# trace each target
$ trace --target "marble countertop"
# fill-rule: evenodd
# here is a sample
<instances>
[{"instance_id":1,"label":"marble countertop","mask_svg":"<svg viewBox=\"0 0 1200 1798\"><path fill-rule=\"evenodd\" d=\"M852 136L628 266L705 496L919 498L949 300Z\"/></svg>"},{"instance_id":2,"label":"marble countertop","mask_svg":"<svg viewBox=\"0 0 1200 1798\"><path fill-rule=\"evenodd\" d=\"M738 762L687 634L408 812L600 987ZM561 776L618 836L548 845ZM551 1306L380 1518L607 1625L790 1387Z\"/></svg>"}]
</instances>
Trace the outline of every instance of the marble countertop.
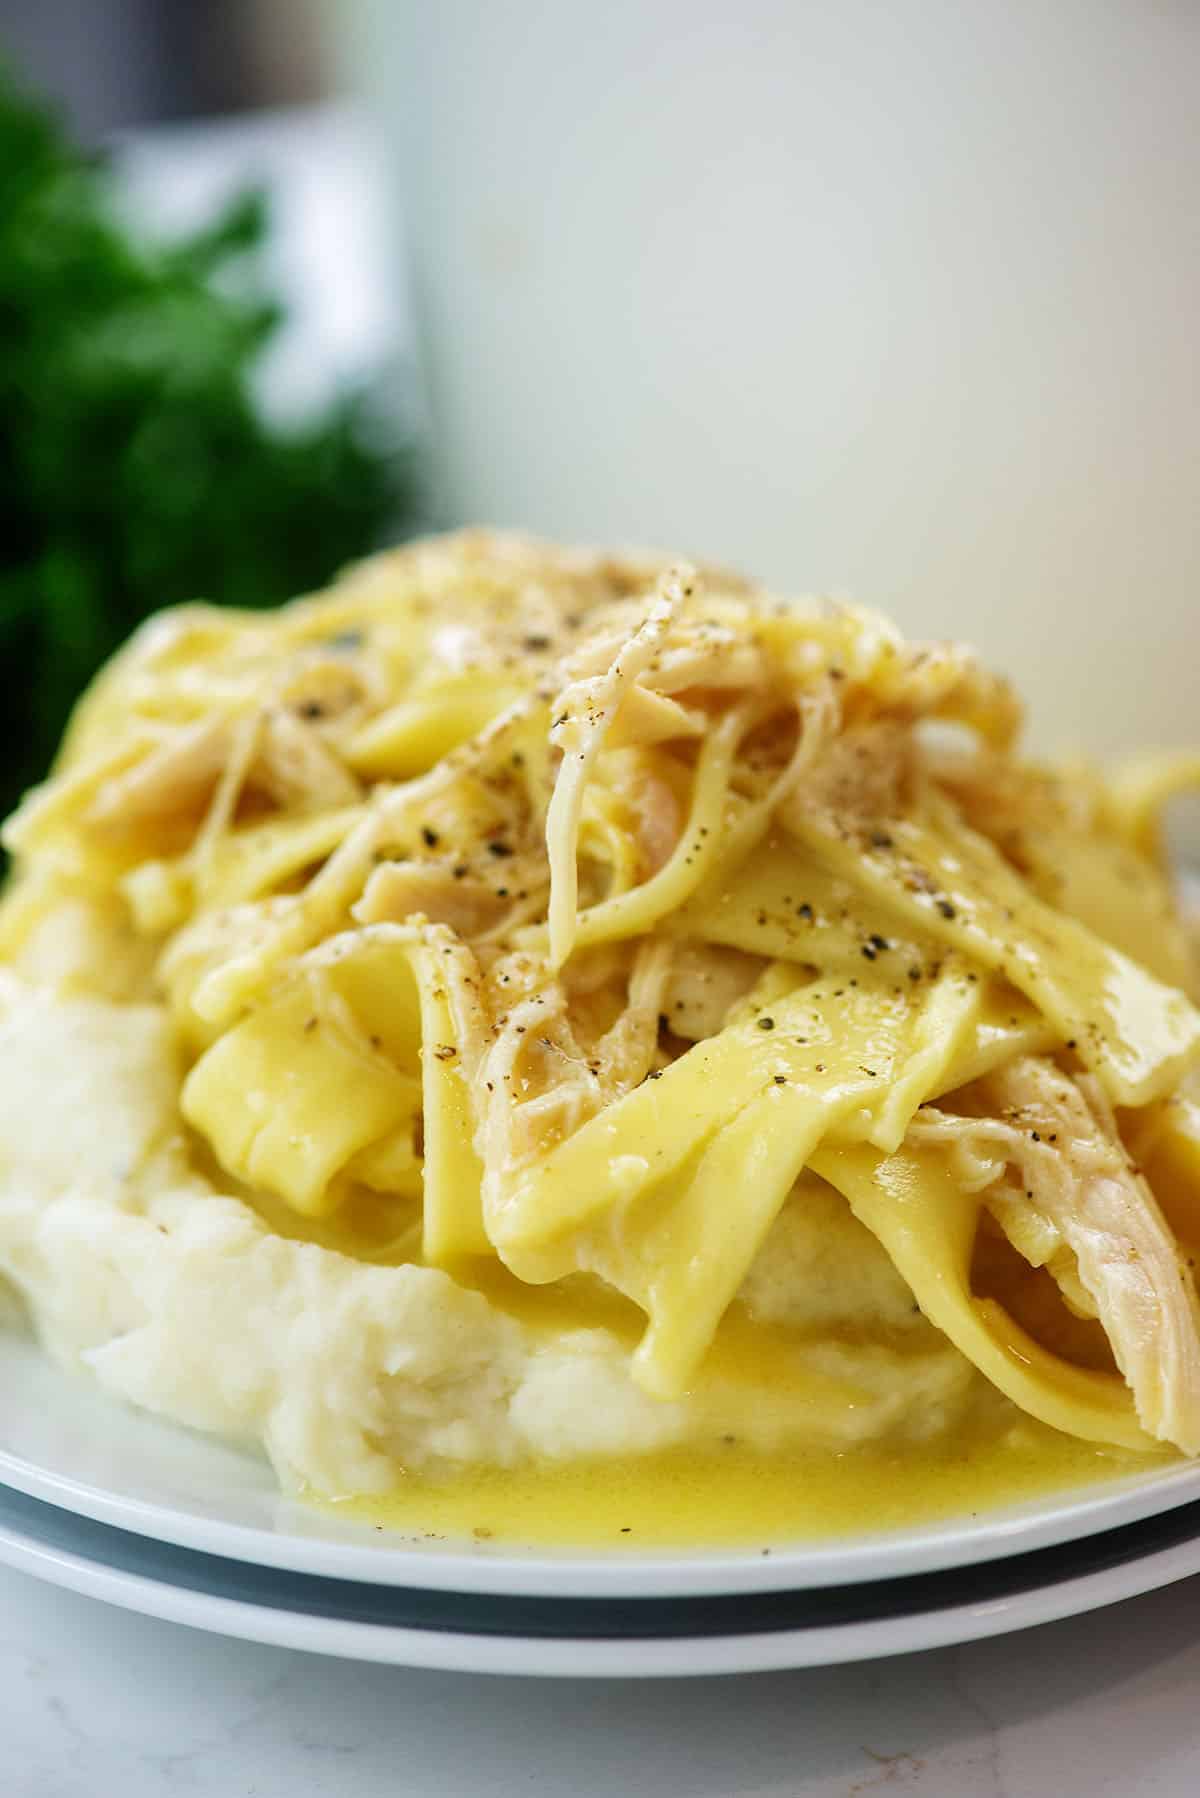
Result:
<instances>
[{"instance_id":1,"label":"marble countertop","mask_svg":"<svg viewBox=\"0 0 1200 1798\"><path fill-rule=\"evenodd\" d=\"M1200 1790L1200 1578L1089 1616L959 1648L841 1668L728 1679L629 1683L478 1678L355 1664L235 1642L123 1612L0 1569L0 1793L6 1798L150 1798L179 1793L200 1798L550 1798L874 1798L1189 1798Z\"/></svg>"}]
</instances>

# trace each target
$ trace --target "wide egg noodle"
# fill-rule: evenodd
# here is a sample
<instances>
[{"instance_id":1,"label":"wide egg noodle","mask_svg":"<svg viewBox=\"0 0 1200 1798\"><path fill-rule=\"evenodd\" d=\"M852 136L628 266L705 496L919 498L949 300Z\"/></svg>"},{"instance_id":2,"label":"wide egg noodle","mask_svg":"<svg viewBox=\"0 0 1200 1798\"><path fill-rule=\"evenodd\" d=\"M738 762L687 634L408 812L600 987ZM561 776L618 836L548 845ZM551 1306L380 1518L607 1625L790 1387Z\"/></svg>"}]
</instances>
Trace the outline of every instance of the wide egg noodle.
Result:
<instances>
[{"instance_id":1,"label":"wide egg noodle","mask_svg":"<svg viewBox=\"0 0 1200 1798\"><path fill-rule=\"evenodd\" d=\"M219 909L236 905L287 888L296 877L324 861L362 818L364 808L356 806L300 818L287 818L224 833L200 866L191 852L174 862L144 861L126 877L123 886L138 922L149 933L169 929L182 922L193 909Z\"/></svg>"},{"instance_id":2,"label":"wide egg noodle","mask_svg":"<svg viewBox=\"0 0 1200 1798\"><path fill-rule=\"evenodd\" d=\"M803 987L702 1044L587 1124L540 1162L504 1181L487 1210L487 1231L505 1261L523 1280L549 1281L581 1268L601 1275L645 1309L651 1322L635 1362L637 1377L656 1393L675 1393L684 1388L793 1184L821 1142L830 1137L897 1144L919 1102L975 1077L993 1058L1007 1056L1037 1022L1022 1006L960 968L947 968L926 991L869 971L851 987L825 982Z\"/></svg>"},{"instance_id":3,"label":"wide egg noodle","mask_svg":"<svg viewBox=\"0 0 1200 1798\"><path fill-rule=\"evenodd\" d=\"M844 1195L857 1217L873 1232L907 1281L926 1316L1003 1392L1025 1411L1052 1426L1085 1439L1144 1449L1154 1444L1138 1422L1130 1389L1121 1378L1082 1368L1048 1353L994 1300L977 1297L970 1288L970 1266L980 1206L979 1196L964 1191L935 1149L907 1150L889 1157L863 1146L820 1149L813 1157L812 1168Z\"/></svg>"},{"instance_id":4,"label":"wide egg noodle","mask_svg":"<svg viewBox=\"0 0 1200 1798\"><path fill-rule=\"evenodd\" d=\"M1089 929L1037 899L989 841L965 825L944 802L880 822L880 828L847 833L816 811L798 805L788 814L789 827L831 871L859 883L897 918L976 958L1024 992L1101 1081L1114 1103L1138 1107L1166 1094L1200 1051L1200 1016L1182 991L1166 986Z\"/></svg>"},{"instance_id":5,"label":"wide egg noodle","mask_svg":"<svg viewBox=\"0 0 1200 1798\"><path fill-rule=\"evenodd\" d=\"M507 681L491 681L477 673L465 673L419 684L410 696L364 724L347 746L346 761L357 773L372 778L403 779L415 777L482 731L521 697L522 689Z\"/></svg>"},{"instance_id":6,"label":"wide egg noodle","mask_svg":"<svg viewBox=\"0 0 1200 1798\"><path fill-rule=\"evenodd\" d=\"M217 1038L192 1068L180 1096L184 1117L207 1137L225 1168L249 1184L276 1194L299 1211L320 1217L337 1208L346 1176L376 1185L398 1167L421 1169L424 1256L434 1265L492 1249L482 1227L480 1170L443 963L454 948L419 930L379 927L332 940L308 956L239 1023ZM419 1163L411 1149L417 1128L422 1141Z\"/></svg>"},{"instance_id":7,"label":"wide egg noodle","mask_svg":"<svg viewBox=\"0 0 1200 1798\"><path fill-rule=\"evenodd\" d=\"M338 1205L340 1176L349 1160L414 1118L421 1098L416 1068L421 1026L408 959L388 946L369 945L341 956L336 938L314 957L304 960L202 1054L184 1081L180 1103L185 1120L209 1139L221 1164L249 1185L275 1192L300 1212L323 1216Z\"/></svg>"},{"instance_id":8,"label":"wide egg noodle","mask_svg":"<svg viewBox=\"0 0 1200 1798\"><path fill-rule=\"evenodd\" d=\"M1179 915L1169 879L1151 858L1111 833L1061 829L1040 829L1023 847L1029 864L1026 877L1037 896L1076 921L1131 960L1139 963L1160 981L1195 996L1196 980L1193 949L1185 924Z\"/></svg>"}]
</instances>

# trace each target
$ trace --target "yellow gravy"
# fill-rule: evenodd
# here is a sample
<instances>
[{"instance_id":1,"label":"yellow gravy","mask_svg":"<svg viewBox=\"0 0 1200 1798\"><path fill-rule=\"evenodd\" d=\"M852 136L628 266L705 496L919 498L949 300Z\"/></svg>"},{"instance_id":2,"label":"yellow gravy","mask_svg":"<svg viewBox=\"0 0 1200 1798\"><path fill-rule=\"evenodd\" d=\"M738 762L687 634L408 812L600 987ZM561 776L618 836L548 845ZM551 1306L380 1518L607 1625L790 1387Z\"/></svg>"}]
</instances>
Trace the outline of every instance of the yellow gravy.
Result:
<instances>
[{"instance_id":1,"label":"yellow gravy","mask_svg":"<svg viewBox=\"0 0 1200 1798\"><path fill-rule=\"evenodd\" d=\"M337 1512L411 1540L487 1540L514 1547L575 1546L594 1548L773 1547L966 1516L1167 1465L1174 1453L1149 1456L1081 1441L1027 1418L997 1396L969 1426L933 1444L872 1445L840 1452L812 1451L764 1454L734 1439L625 1458L474 1467L449 1475L408 1477L389 1494L337 1500ZM548 1329L580 1324L580 1293L525 1286L491 1263L458 1275L485 1290L494 1303ZM741 1325L733 1311L724 1320L712 1352L727 1372L740 1365L762 1377L766 1362L785 1379L786 1332ZM588 1321L624 1333L638 1328L639 1315L614 1293L588 1293Z\"/></svg>"},{"instance_id":2,"label":"yellow gravy","mask_svg":"<svg viewBox=\"0 0 1200 1798\"><path fill-rule=\"evenodd\" d=\"M774 1547L957 1517L1135 1472L1160 1462L1120 1451L1102 1450L1035 1424L1016 1426L1020 1438L952 1451L856 1449L845 1453L765 1456L733 1447L723 1454L680 1449L630 1459L472 1469L446 1479L413 1478L386 1495L338 1501L337 1512L411 1539L486 1539L513 1546L656 1547Z\"/></svg>"}]
</instances>

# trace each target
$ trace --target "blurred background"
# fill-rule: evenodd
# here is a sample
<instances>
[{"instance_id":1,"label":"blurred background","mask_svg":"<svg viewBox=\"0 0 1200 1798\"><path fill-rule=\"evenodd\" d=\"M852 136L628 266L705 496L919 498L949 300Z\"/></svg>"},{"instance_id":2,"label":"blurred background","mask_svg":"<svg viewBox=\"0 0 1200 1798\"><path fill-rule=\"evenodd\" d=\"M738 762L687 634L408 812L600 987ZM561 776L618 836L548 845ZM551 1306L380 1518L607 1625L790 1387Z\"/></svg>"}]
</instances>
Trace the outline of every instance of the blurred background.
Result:
<instances>
[{"instance_id":1,"label":"blurred background","mask_svg":"<svg viewBox=\"0 0 1200 1798\"><path fill-rule=\"evenodd\" d=\"M1040 743L1108 751L1200 738L1194 669L1200 642L1200 105L1200 9L1190 0L839 0L608 0L438 0L0 0L0 46L18 93L48 96L71 143L103 154L104 208L141 247L193 242L190 276L238 316L215 321L171 270L113 325L76 271L97 249L84 231L56 272L62 351L19 324L22 304L43 314L62 196L29 211L24 239L0 241L0 460L34 462L24 523L8 488L0 624L9 708L35 761L70 689L138 610L192 593L262 602L322 579L348 555L417 527L483 520L587 540L659 544L738 564L793 591L835 591L893 611L906 630L967 635L1020 680ZM41 444L46 395L72 380L90 388ZM101 343L109 362L138 393L107 392L95 365ZM154 516L154 542L134 524L113 536L112 509ZM266 215L234 200L249 186L266 192ZM12 152L0 156L0 185L15 193ZM40 676L30 685L21 657L32 643Z\"/></svg>"}]
</instances>

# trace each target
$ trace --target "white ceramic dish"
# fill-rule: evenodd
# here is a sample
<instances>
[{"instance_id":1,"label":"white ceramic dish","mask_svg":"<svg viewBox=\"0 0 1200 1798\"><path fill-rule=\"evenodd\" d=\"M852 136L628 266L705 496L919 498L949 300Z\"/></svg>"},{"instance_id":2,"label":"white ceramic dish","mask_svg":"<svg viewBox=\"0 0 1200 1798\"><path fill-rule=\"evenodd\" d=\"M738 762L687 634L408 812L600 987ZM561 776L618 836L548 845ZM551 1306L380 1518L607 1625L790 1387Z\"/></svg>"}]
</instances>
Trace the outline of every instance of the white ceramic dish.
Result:
<instances>
[{"instance_id":1,"label":"white ceramic dish","mask_svg":"<svg viewBox=\"0 0 1200 1798\"><path fill-rule=\"evenodd\" d=\"M166 1544L296 1574L431 1591L528 1598L679 1599L844 1587L988 1563L1112 1531L1200 1500L1200 1464L1173 1468L1037 1504L955 1521L804 1546L645 1553L499 1550L485 1543L456 1545L391 1536L281 1497L268 1466L256 1457L117 1405L93 1386L55 1370L25 1336L0 1333L0 1484L69 1512Z\"/></svg>"},{"instance_id":2,"label":"white ceramic dish","mask_svg":"<svg viewBox=\"0 0 1200 1798\"><path fill-rule=\"evenodd\" d=\"M1104 1606L1200 1571L1200 1511L1193 1506L1075 1544L976 1568L811 1593L785 1593L667 1601L473 1599L449 1592L424 1592L305 1576L196 1553L116 1530L10 1491L0 1490L0 1562L55 1583L154 1617L273 1645L358 1659L465 1672L577 1677L650 1677L751 1672L867 1659L991 1636Z\"/></svg>"}]
</instances>

